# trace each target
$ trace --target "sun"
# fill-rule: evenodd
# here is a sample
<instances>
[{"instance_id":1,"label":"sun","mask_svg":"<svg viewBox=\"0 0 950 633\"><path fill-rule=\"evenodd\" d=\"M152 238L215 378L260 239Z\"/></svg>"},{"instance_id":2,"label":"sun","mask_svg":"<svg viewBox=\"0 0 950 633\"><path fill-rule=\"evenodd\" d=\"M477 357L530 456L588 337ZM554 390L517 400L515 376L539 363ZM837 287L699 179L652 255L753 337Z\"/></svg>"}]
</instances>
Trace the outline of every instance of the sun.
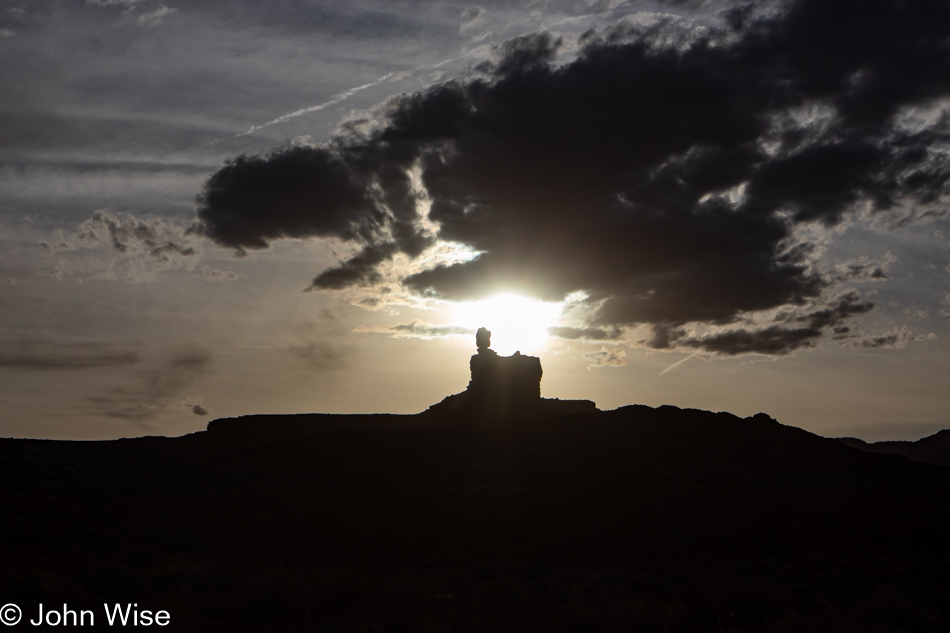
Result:
<instances>
[{"instance_id":1,"label":"sun","mask_svg":"<svg viewBox=\"0 0 950 633\"><path fill-rule=\"evenodd\" d=\"M547 330L561 314L563 307L561 303L545 302L506 292L483 300L454 304L455 323L474 330L480 327L487 327L492 333L491 347L500 354L509 355L517 351L528 353L536 352L543 348L548 338Z\"/></svg>"}]
</instances>

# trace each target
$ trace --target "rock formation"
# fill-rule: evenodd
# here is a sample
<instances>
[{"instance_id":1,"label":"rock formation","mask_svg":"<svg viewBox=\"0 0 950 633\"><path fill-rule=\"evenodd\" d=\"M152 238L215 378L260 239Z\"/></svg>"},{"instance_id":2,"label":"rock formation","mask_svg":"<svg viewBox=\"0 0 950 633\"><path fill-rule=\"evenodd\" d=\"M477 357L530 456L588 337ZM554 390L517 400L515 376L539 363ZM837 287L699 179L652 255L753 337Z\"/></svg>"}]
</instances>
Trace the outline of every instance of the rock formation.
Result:
<instances>
[{"instance_id":1,"label":"rock formation","mask_svg":"<svg viewBox=\"0 0 950 633\"><path fill-rule=\"evenodd\" d=\"M540 383L543 373L539 357L521 355L519 351L508 357L499 356L490 346L491 332L483 327L476 333L477 353L470 358L471 379L467 390L476 401L483 402L496 401L506 407L532 404L540 398Z\"/></svg>"},{"instance_id":2,"label":"rock formation","mask_svg":"<svg viewBox=\"0 0 950 633\"><path fill-rule=\"evenodd\" d=\"M540 394L540 384L543 373L540 358L515 352L512 356L500 356L490 348L491 332L482 326L476 333L477 353L470 358L471 378L466 391L448 397L428 409L426 413L451 415L464 420L499 421L503 422L518 418L534 418L597 410L594 403L586 400L563 400L542 398Z\"/></svg>"}]
</instances>

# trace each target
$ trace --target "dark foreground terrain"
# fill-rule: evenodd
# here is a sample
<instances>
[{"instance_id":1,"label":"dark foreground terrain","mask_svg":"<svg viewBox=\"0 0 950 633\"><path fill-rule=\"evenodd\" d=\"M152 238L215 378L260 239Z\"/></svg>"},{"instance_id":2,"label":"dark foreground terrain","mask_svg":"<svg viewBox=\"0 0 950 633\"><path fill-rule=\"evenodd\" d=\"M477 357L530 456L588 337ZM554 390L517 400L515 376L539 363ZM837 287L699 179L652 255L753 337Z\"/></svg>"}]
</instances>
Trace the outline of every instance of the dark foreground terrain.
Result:
<instances>
[{"instance_id":1,"label":"dark foreground terrain","mask_svg":"<svg viewBox=\"0 0 950 633\"><path fill-rule=\"evenodd\" d=\"M101 604L119 602L171 613L170 631L819 631L950 631L950 468L861 451L760 416L746 418L671 408L627 408L489 428L420 416L258 416L213 422L209 431L176 439L152 438L103 442L0 440L0 602L21 605L25 620L8 630L32 630L37 606L95 610L96 630L107 630Z\"/></svg>"}]
</instances>

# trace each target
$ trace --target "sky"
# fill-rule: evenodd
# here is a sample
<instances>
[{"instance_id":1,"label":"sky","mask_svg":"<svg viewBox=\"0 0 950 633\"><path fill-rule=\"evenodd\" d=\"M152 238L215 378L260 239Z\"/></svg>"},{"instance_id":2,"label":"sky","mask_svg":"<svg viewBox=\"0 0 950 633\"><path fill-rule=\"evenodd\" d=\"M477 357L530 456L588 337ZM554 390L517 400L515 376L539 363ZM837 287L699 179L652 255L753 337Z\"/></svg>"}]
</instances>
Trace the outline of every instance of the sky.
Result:
<instances>
[{"instance_id":1,"label":"sky","mask_svg":"<svg viewBox=\"0 0 950 633\"><path fill-rule=\"evenodd\" d=\"M818 435L915 440L950 425L950 41L950 2L930 0L792 0L781 2L542 0L519 2L252 0L5 0L0 6L0 430L0 437L90 439L183 434L201 430L214 418L259 413L415 413L466 387L476 328L492 329L494 350L538 355L544 368L543 397L593 399L602 410L636 403L768 415Z\"/></svg>"}]
</instances>

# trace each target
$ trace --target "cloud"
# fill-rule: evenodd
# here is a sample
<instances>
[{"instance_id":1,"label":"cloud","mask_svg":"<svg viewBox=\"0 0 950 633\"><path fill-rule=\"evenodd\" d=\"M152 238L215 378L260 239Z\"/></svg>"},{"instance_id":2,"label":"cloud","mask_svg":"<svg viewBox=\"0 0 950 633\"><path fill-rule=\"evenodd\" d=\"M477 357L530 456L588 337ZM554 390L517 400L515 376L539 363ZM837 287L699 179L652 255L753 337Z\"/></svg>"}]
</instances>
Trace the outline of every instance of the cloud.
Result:
<instances>
[{"instance_id":1,"label":"cloud","mask_svg":"<svg viewBox=\"0 0 950 633\"><path fill-rule=\"evenodd\" d=\"M119 279L130 283L153 282L160 271L193 270L200 258L195 236L189 233L189 225L155 218L140 218L128 213L118 213L100 209L96 211L76 229L51 242L42 241L38 244L55 262L56 277L61 279L70 278L82 281L97 279Z\"/></svg>"},{"instance_id":2,"label":"cloud","mask_svg":"<svg viewBox=\"0 0 950 633\"><path fill-rule=\"evenodd\" d=\"M189 386L207 367L211 358L210 353L199 348L181 350L158 367L144 371L139 374L140 385L134 388L116 388L96 396L90 396L86 400L95 406L98 413L105 416L139 422L145 421L160 414L173 404L174 397Z\"/></svg>"},{"instance_id":3,"label":"cloud","mask_svg":"<svg viewBox=\"0 0 950 633\"><path fill-rule=\"evenodd\" d=\"M460 24L464 27L480 21L484 21L485 17L485 11L480 5L472 8L468 8L462 11L460 18Z\"/></svg>"},{"instance_id":4,"label":"cloud","mask_svg":"<svg viewBox=\"0 0 950 633\"><path fill-rule=\"evenodd\" d=\"M371 245L366 247L357 254L341 264L337 267L326 270L315 278L308 290L323 289L341 289L356 285L361 286L366 286L382 280L382 275L377 271L377 267L382 263L390 259L398 251L398 246L394 243L384 243L379 245Z\"/></svg>"},{"instance_id":5,"label":"cloud","mask_svg":"<svg viewBox=\"0 0 950 633\"><path fill-rule=\"evenodd\" d=\"M850 338L851 327L845 324L848 319L867 313L875 306L872 302L862 300L858 292L851 290L838 295L824 304L810 306L806 309L779 312L772 320L772 324L764 327L757 323L741 327L721 327L700 335L688 335L682 328L657 328L650 346L657 348L692 348L727 356L743 354L756 354L782 356L804 348L813 347L825 333L830 332L835 339Z\"/></svg>"},{"instance_id":6,"label":"cloud","mask_svg":"<svg viewBox=\"0 0 950 633\"><path fill-rule=\"evenodd\" d=\"M208 411L205 408L198 404L196 404L192 407L192 411L195 415L204 416L209 415Z\"/></svg>"},{"instance_id":7,"label":"cloud","mask_svg":"<svg viewBox=\"0 0 950 633\"><path fill-rule=\"evenodd\" d=\"M921 0L830 3L820 0L796 0L759 11L754 5L726 10L717 26L694 26L684 20L625 21L598 33L587 33L575 58L558 63L563 42L556 34L534 33L502 43L495 62L482 64L471 75L396 98L386 106L384 123L362 132L343 133L321 147L284 147L265 157L239 156L209 178L198 200L199 230L217 243L237 249L262 249L275 239L316 237L349 243L354 255L314 278L314 290L372 286L401 255L413 261L436 242L462 245L478 256L400 275L404 287L422 296L465 301L508 290L553 301L583 291L590 316L582 329L653 327L652 345L693 347L723 354L756 352L779 355L816 344L843 316L827 305L843 280L881 280L887 269L868 262L822 273L815 265L815 246L800 241L800 227L832 228L861 212L886 229L945 213L950 181L950 114L938 103L950 94L950 64L942 45L950 6ZM797 317L764 325L755 317L779 309ZM687 334L686 325L712 328L702 335ZM936 116L919 115L926 105Z\"/></svg>"},{"instance_id":8,"label":"cloud","mask_svg":"<svg viewBox=\"0 0 950 633\"><path fill-rule=\"evenodd\" d=\"M812 329L832 328L840 325L848 318L869 312L874 306L873 302L862 300L859 293L853 290L845 292L837 297L832 302L804 314L796 315L790 318L788 322L799 323L805 323Z\"/></svg>"},{"instance_id":9,"label":"cloud","mask_svg":"<svg viewBox=\"0 0 950 633\"><path fill-rule=\"evenodd\" d=\"M463 10L460 16L460 23L458 31L459 35L465 37L472 43L480 42L491 35L491 32L487 30L488 25L487 16L487 12L481 7L475 7Z\"/></svg>"},{"instance_id":10,"label":"cloud","mask_svg":"<svg viewBox=\"0 0 950 633\"><path fill-rule=\"evenodd\" d=\"M837 263L832 270L835 281L870 282L879 282L887 280L890 267L897 261L897 257L888 251L882 257L874 258L863 255L845 262Z\"/></svg>"},{"instance_id":11,"label":"cloud","mask_svg":"<svg viewBox=\"0 0 950 633\"><path fill-rule=\"evenodd\" d=\"M287 347L288 351L303 362L308 369L320 373L333 372L348 366L348 356L349 348L327 339L320 339Z\"/></svg>"},{"instance_id":12,"label":"cloud","mask_svg":"<svg viewBox=\"0 0 950 633\"><path fill-rule=\"evenodd\" d=\"M112 344L90 341L68 341L45 339L20 339L18 340L0 342L0 368L6 368L41 371L98 369L108 367L137 365L140 361L139 354L135 351Z\"/></svg>"},{"instance_id":13,"label":"cloud","mask_svg":"<svg viewBox=\"0 0 950 633\"><path fill-rule=\"evenodd\" d=\"M623 334L620 329L614 329L608 330L600 328L579 328L560 326L552 326L547 329L549 335L567 340L607 341L622 338Z\"/></svg>"},{"instance_id":14,"label":"cloud","mask_svg":"<svg viewBox=\"0 0 950 633\"><path fill-rule=\"evenodd\" d=\"M275 151L267 157L238 156L209 178L198 198L199 232L223 246L239 250L268 248L269 241L282 238L324 237L354 242L372 242L378 238L385 221L385 212L376 207L368 190L370 182L350 169L339 149L296 146Z\"/></svg>"},{"instance_id":15,"label":"cloud","mask_svg":"<svg viewBox=\"0 0 950 633\"><path fill-rule=\"evenodd\" d=\"M434 325L417 319L407 323L377 326L360 326L354 329L355 332L364 333L377 333L386 334L394 338L430 339L459 335L471 335L475 334L475 329L454 325Z\"/></svg>"},{"instance_id":16,"label":"cloud","mask_svg":"<svg viewBox=\"0 0 950 633\"><path fill-rule=\"evenodd\" d=\"M106 7L123 7L127 9L133 8L137 5L141 4L147 0L85 0L85 4Z\"/></svg>"},{"instance_id":17,"label":"cloud","mask_svg":"<svg viewBox=\"0 0 950 633\"><path fill-rule=\"evenodd\" d=\"M609 350L604 346L599 351L583 354L584 359L588 361L588 367L622 367L627 365L626 352L620 349Z\"/></svg>"},{"instance_id":18,"label":"cloud","mask_svg":"<svg viewBox=\"0 0 950 633\"><path fill-rule=\"evenodd\" d=\"M171 15L178 13L178 9L173 7L169 7L164 4L160 4L152 10L140 14L136 19L136 23L141 26L148 27L154 27L163 23L165 18ZM124 9L123 13L129 13L133 12L146 2L146 0L85 0L85 4L108 8L115 7Z\"/></svg>"},{"instance_id":19,"label":"cloud","mask_svg":"<svg viewBox=\"0 0 950 633\"><path fill-rule=\"evenodd\" d=\"M28 14L24 9L12 8L4 11L0 11L0 39L15 37L25 25Z\"/></svg>"},{"instance_id":20,"label":"cloud","mask_svg":"<svg viewBox=\"0 0 950 633\"><path fill-rule=\"evenodd\" d=\"M178 12L178 9L161 4L154 10L140 15L137 19L137 24L149 27L153 27L163 23L165 18Z\"/></svg>"},{"instance_id":21,"label":"cloud","mask_svg":"<svg viewBox=\"0 0 950 633\"><path fill-rule=\"evenodd\" d=\"M935 339L937 336L932 333L925 335L915 335L905 326L901 326L883 334L871 334L855 337L846 341L845 345L850 347L873 348L883 348L902 349L906 347L908 343L915 341L919 342L922 341Z\"/></svg>"},{"instance_id":22,"label":"cloud","mask_svg":"<svg viewBox=\"0 0 950 633\"><path fill-rule=\"evenodd\" d=\"M223 270L206 266L202 268L201 274L201 278L210 282L226 282L237 281L242 276L236 272Z\"/></svg>"},{"instance_id":23,"label":"cloud","mask_svg":"<svg viewBox=\"0 0 950 633\"><path fill-rule=\"evenodd\" d=\"M822 333L819 329L810 327L802 328L790 328L778 326L773 326L757 330L734 329L700 338L685 338L677 341L678 346L700 348L707 351L725 355L734 355L752 353L771 355L785 355L800 348L813 346Z\"/></svg>"},{"instance_id":24,"label":"cloud","mask_svg":"<svg viewBox=\"0 0 950 633\"><path fill-rule=\"evenodd\" d=\"M492 53L496 60L494 64L482 64L482 69L493 73L500 77L522 75L528 71L546 69L555 58L563 43L563 38L556 38L546 32L530 34L513 38L493 48Z\"/></svg>"},{"instance_id":25,"label":"cloud","mask_svg":"<svg viewBox=\"0 0 950 633\"><path fill-rule=\"evenodd\" d=\"M354 349L347 341L345 335L349 329L340 316L330 309L325 308L320 310L315 321L306 321L293 324L291 328L296 342L285 349L298 360L306 370L319 374L331 374L350 365Z\"/></svg>"}]
</instances>

